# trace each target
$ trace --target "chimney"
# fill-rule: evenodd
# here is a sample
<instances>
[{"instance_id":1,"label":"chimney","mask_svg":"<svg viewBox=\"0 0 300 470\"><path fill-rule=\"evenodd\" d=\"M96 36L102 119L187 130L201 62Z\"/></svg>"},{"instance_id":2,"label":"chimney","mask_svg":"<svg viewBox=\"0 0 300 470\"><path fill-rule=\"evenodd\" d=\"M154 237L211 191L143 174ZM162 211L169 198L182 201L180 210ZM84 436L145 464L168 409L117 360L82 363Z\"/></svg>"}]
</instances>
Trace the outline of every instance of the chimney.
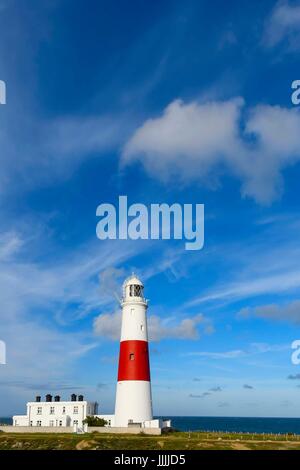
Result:
<instances>
[{"instance_id":1,"label":"chimney","mask_svg":"<svg viewBox=\"0 0 300 470\"><path fill-rule=\"evenodd\" d=\"M41 396L36 396L36 402L41 402Z\"/></svg>"},{"instance_id":2,"label":"chimney","mask_svg":"<svg viewBox=\"0 0 300 470\"><path fill-rule=\"evenodd\" d=\"M74 392L71 396L71 401L76 401L77 399L76 393L75 395Z\"/></svg>"},{"instance_id":3,"label":"chimney","mask_svg":"<svg viewBox=\"0 0 300 470\"><path fill-rule=\"evenodd\" d=\"M59 402L60 400L60 396L56 395L54 398L55 403L56 402Z\"/></svg>"},{"instance_id":4,"label":"chimney","mask_svg":"<svg viewBox=\"0 0 300 470\"><path fill-rule=\"evenodd\" d=\"M52 402L52 395L51 394L47 394L46 397L46 402Z\"/></svg>"},{"instance_id":5,"label":"chimney","mask_svg":"<svg viewBox=\"0 0 300 470\"><path fill-rule=\"evenodd\" d=\"M79 395L78 397L78 401L83 401L84 400L84 396L83 395Z\"/></svg>"}]
</instances>

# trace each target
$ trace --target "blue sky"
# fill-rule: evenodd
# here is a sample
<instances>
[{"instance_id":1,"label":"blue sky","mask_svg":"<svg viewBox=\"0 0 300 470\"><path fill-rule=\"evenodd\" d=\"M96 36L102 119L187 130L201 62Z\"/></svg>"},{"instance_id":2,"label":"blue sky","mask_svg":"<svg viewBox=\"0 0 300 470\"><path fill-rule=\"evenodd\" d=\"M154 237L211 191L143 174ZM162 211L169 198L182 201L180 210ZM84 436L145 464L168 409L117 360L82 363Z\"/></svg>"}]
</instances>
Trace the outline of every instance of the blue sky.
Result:
<instances>
[{"instance_id":1,"label":"blue sky","mask_svg":"<svg viewBox=\"0 0 300 470\"><path fill-rule=\"evenodd\" d=\"M300 416L300 368L291 363L291 342L300 337L300 254L299 243L300 217L300 113L291 101L291 82L299 78L300 2L178 1L143 2L139 1L85 1L56 0L34 1L0 0L0 79L7 83L7 104L0 107L0 321L0 338L7 343L7 364L0 366L0 417L25 412L25 403L37 394L58 393L67 398L75 390L99 401L101 412L113 412L115 393L120 315L116 297L124 278L134 270L142 277L150 304L148 313L151 342L151 369L155 413L167 415L254 416ZM113 240L101 241L96 238L96 207L103 202L117 204L119 195L127 195L129 203L205 203L205 245L201 251L185 251L182 241Z\"/></svg>"}]
</instances>

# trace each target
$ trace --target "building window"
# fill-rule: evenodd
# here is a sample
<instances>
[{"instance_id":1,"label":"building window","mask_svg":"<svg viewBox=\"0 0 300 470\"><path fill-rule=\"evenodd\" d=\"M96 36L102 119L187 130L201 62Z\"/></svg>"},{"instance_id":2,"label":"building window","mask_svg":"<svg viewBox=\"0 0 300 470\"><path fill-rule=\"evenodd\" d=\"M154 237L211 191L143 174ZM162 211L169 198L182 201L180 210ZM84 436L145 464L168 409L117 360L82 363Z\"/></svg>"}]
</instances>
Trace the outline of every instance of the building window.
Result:
<instances>
[{"instance_id":1,"label":"building window","mask_svg":"<svg viewBox=\"0 0 300 470\"><path fill-rule=\"evenodd\" d=\"M54 427L54 422L52 419L49 423L49 425L50 427Z\"/></svg>"},{"instance_id":2,"label":"building window","mask_svg":"<svg viewBox=\"0 0 300 470\"><path fill-rule=\"evenodd\" d=\"M30 426L33 426L33 421L30 421Z\"/></svg>"},{"instance_id":3,"label":"building window","mask_svg":"<svg viewBox=\"0 0 300 470\"><path fill-rule=\"evenodd\" d=\"M129 357L130 361L133 361L134 359L134 353L130 353Z\"/></svg>"},{"instance_id":4,"label":"building window","mask_svg":"<svg viewBox=\"0 0 300 470\"><path fill-rule=\"evenodd\" d=\"M50 414L54 414L55 412L55 408L56 407L52 406L50 408Z\"/></svg>"},{"instance_id":5,"label":"building window","mask_svg":"<svg viewBox=\"0 0 300 470\"><path fill-rule=\"evenodd\" d=\"M73 412L74 414L78 414L78 406L74 406Z\"/></svg>"},{"instance_id":6,"label":"building window","mask_svg":"<svg viewBox=\"0 0 300 470\"><path fill-rule=\"evenodd\" d=\"M140 328L143 333L144 330L144 325L141 325Z\"/></svg>"},{"instance_id":7,"label":"building window","mask_svg":"<svg viewBox=\"0 0 300 470\"><path fill-rule=\"evenodd\" d=\"M73 423L73 425L78 425L78 420L74 420Z\"/></svg>"},{"instance_id":8,"label":"building window","mask_svg":"<svg viewBox=\"0 0 300 470\"><path fill-rule=\"evenodd\" d=\"M42 425L41 421L37 421L37 426L40 427L41 427L41 423Z\"/></svg>"},{"instance_id":9,"label":"building window","mask_svg":"<svg viewBox=\"0 0 300 470\"><path fill-rule=\"evenodd\" d=\"M42 407L38 407L37 410L37 414L40 415L42 414Z\"/></svg>"},{"instance_id":10,"label":"building window","mask_svg":"<svg viewBox=\"0 0 300 470\"><path fill-rule=\"evenodd\" d=\"M62 421L60 419L59 424L59 426L62 426Z\"/></svg>"},{"instance_id":11,"label":"building window","mask_svg":"<svg viewBox=\"0 0 300 470\"><path fill-rule=\"evenodd\" d=\"M62 413L65 414L66 413L66 409L64 405L63 408Z\"/></svg>"}]
</instances>

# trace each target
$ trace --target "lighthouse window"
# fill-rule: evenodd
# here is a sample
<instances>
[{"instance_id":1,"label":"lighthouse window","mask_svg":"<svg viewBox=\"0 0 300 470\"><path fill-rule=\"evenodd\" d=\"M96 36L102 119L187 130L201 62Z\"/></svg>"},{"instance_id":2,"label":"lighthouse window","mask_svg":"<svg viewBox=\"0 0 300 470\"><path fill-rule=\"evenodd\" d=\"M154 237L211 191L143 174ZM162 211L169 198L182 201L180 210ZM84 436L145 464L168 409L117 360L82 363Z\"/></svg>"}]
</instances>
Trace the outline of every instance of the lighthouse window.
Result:
<instances>
[{"instance_id":1,"label":"lighthouse window","mask_svg":"<svg viewBox=\"0 0 300 470\"><path fill-rule=\"evenodd\" d=\"M132 362L134 359L134 353L130 353L129 358Z\"/></svg>"},{"instance_id":2,"label":"lighthouse window","mask_svg":"<svg viewBox=\"0 0 300 470\"><path fill-rule=\"evenodd\" d=\"M141 325L140 329L141 327L141 331L144 331L144 325Z\"/></svg>"},{"instance_id":3,"label":"lighthouse window","mask_svg":"<svg viewBox=\"0 0 300 470\"><path fill-rule=\"evenodd\" d=\"M134 296L140 297L141 295L141 286L137 285L134 285Z\"/></svg>"}]
</instances>

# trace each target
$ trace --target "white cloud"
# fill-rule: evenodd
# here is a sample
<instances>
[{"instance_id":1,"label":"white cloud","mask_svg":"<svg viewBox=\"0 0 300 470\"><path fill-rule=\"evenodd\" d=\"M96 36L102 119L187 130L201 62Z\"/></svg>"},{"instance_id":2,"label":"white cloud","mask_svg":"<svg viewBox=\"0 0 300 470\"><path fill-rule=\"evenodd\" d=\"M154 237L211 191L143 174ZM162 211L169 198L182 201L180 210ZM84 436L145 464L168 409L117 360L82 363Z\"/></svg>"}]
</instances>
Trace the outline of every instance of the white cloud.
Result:
<instances>
[{"instance_id":1,"label":"white cloud","mask_svg":"<svg viewBox=\"0 0 300 470\"><path fill-rule=\"evenodd\" d=\"M147 172L157 179L167 182L175 179L183 184L194 182L215 188L219 185L222 173L229 172L241 181L241 195L254 198L258 203L267 204L280 197L282 190L282 170L289 165L295 164L300 158L300 113L295 109L287 109L276 106L261 105L246 111L245 119L242 114L244 103L240 97L223 102L219 101L204 103L191 102L187 104L180 100L173 101L164 111L162 116L145 121L136 131L124 147L122 155L122 164L126 165L139 161L143 164Z\"/></svg>"},{"instance_id":2,"label":"white cloud","mask_svg":"<svg viewBox=\"0 0 300 470\"><path fill-rule=\"evenodd\" d=\"M213 328L209 320L200 314L190 318L185 318L178 322L177 322L172 318L161 318L156 315L150 315L148 318L148 332L150 341L159 341L172 338L179 339L196 340L199 336L198 328L201 324L205 334L209 334L213 333ZM118 341L120 339L121 321L121 311L117 311L113 313L104 313L95 318L94 323L94 330L95 334L109 339Z\"/></svg>"},{"instance_id":3,"label":"white cloud","mask_svg":"<svg viewBox=\"0 0 300 470\"><path fill-rule=\"evenodd\" d=\"M103 313L98 316L94 319L94 333L99 336L107 338L115 341L120 340L121 324L121 315L120 311L117 311L113 313Z\"/></svg>"},{"instance_id":4,"label":"white cloud","mask_svg":"<svg viewBox=\"0 0 300 470\"><path fill-rule=\"evenodd\" d=\"M195 315L197 316L182 319L179 323L175 323L170 319L162 319L156 315L149 316L148 330L149 328L149 336L150 340L155 341L159 341L163 339L168 339L172 338L179 339L196 340L199 336L198 328L201 324L205 333L209 334L213 332L212 326L208 320L201 314Z\"/></svg>"},{"instance_id":5,"label":"white cloud","mask_svg":"<svg viewBox=\"0 0 300 470\"><path fill-rule=\"evenodd\" d=\"M238 318L244 318L255 317L262 318L268 320L287 321L299 325L300 323L300 300L296 300L286 304L282 305L272 304L265 305L252 308L244 308L240 310L238 314Z\"/></svg>"},{"instance_id":6,"label":"white cloud","mask_svg":"<svg viewBox=\"0 0 300 470\"><path fill-rule=\"evenodd\" d=\"M147 120L134 134L125 146L122 159L124 164L141 159L147 170L154 176L164 179L168 179L179 173L182 180L188 180L192 178L199 178L203 180L211 171L212 167L222 161L222 154L229 153L236 142L235 132L240 110L243 102L240 98L223 103L219 102L198 105L195 101L186 105L182 100L176 100L167 106L161 117Z\"/></svg>"},{"instance_id":7,"label":"white cloud","mask_svg":"<svg viewBox=\"0 0 300 470\"><path fill-rule=\"evenodd\" d=\"M290 2L283 0L285 1L278 1L275 6L265 24L265 28L263 36L263 43L266 47L271 48L277 45L286 39L287 41L289 50L299 50L300 46L300 5L294 4L293 6Z\"/></svg>"}]
</instances>

